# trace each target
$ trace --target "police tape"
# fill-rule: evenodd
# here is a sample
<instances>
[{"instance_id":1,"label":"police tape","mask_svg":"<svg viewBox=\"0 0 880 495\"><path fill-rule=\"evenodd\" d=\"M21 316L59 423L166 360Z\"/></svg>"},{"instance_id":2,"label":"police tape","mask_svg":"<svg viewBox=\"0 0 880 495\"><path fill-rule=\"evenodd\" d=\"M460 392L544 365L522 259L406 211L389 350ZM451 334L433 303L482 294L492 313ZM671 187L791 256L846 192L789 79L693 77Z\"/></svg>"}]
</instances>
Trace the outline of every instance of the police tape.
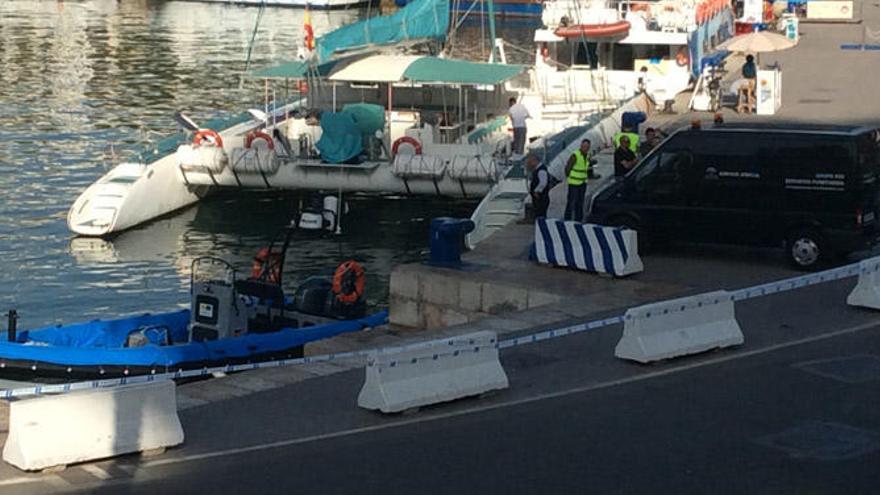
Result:
<instances>
[{"instance_id":1,"label":"police tape","mask_svg":"<svg viewBox=\"0 0 880 495\"><path fill-rule=\"evenodd\" d=\"M465 352L478 352L484 348L504 349L531 344L620 324L627 318L624 314L605 318L492 342L487 345L476 345L474 339L444 338L397 346L361 350L251 363L234 364L143 375L135 375L116 378L58 384L47 384L21 388L0 390L0 398L7 399L37 395L66 393L81 390L110 387L165 380L207 377L217 374L317 363L366 358L377 353L390 354L422 349L433 349L432 353L424 358L412 358L402 361L392 361L390 366L399 366L418 363L422 360L456 357ZM855 263L832 269L731 291L731 300L738 301L772 295L847 278L870 272L880 271L880 257L872 258L868 266L862 263ZM436 350L443 345L465 348L446 352ZM364 364L370 366L368 359Z\"/></svg>"}]
</instances>

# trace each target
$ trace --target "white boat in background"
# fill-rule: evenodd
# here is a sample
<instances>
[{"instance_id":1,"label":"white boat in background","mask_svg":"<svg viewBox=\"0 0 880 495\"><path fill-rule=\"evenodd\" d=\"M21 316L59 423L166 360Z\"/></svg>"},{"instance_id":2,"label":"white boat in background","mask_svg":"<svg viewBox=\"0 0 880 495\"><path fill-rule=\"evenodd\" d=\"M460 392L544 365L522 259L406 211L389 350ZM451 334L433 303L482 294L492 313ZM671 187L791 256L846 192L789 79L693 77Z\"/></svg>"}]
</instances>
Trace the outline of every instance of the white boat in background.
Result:
<instances>
[{"instance_id":1,"label":"white boat in background","mask_svg":"<svg viewBox=\"0 0 880 495\"><path fill-rule=\"evenodd\" d=\"M620 0L613 9L603 0L550 0L544 4L543 21L546 27L535 32L536 52L535 85L550 98L560 94L580 97L599 92L611 99L620 99L642 90L661 106L689 87L690 83L699 76L703 58L710 54L716 46L734 34L734 17L730 4L719 0Z\"/></svg>"},{"instance_id":2,"label":"white boat in background","mask_svg":"<svg viewBox=\"0 0 880 495\"><path fill-rule=\"evenodd\" d=\"M256 6L285 7L319 9L343 9L370 4L371 0L185 0L188 1L196 1L204 3L215 3L235 5Z\"/></svg>"}]
</instances>

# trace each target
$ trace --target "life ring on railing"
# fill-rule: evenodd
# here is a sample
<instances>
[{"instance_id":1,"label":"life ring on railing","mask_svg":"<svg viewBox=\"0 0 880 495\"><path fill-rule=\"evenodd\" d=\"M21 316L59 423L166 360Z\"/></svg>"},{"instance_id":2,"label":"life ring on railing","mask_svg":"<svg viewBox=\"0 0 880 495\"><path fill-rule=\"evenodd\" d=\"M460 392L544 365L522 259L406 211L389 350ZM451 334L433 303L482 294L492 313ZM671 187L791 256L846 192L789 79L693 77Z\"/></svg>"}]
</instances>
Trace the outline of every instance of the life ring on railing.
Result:
<instances>
[{"instance_id":1,"label":"life ring on railing","mask_svg":"<svg viewBox=\"0 0 880 495\"><path fill-rule=\"evenodd\" d=\"M362 266L354 260L348 260L339 265L334 274L332 285L332 290L339 302L346 304L352 304L357 302L363 296L365 288L365 272Z\"/></svg>"},{"instance_id":2,"label":"life ring on railing","mask_svg":"<svg viewBox=\"0 0 880 495\"><path fill-rule=\"evenodd\" d=\"M308 84L306 80L297 80L297 90L301 93L307 93L308 91Z\"/></svg>"},{"instance_id":3,"label":"life ring on railing","mask_svg":"<svg viewBox=\"0 0 880 495\"><path fill-rule=\"evenodd\" d=\"M267 143L269 151L274 149L274 142L271 136L264 132L260 131L254 131L249 133L248 133L245 144L245 148L251 148L254 140L259 139L263 140Z\"/></svg>"},{"instance_id":4,"label":"life ring on railing","mask_svg":"<svg viewBox=\"0 0 880 495\"><path fill-rule=\"evenodd\" d=\"M269 249L264 247L259 249L256 254L253 261L251 276L251 280L261 280L272 284L276 284L280 283L282 265L280 253L271 253Z\"/></svg>"},{"instance_id":5,"label":"life ring on railing","mask_svg":"<svg viewBox=\"0 0 880 495\"><path fill-rule=\"evenodd\" d=\"M222 139L217 132L211 129L202 129L195 133L193 140L193 147L199 147L205 140L217 147L222 149L223 145Z\"/></svg>"},{"instance_id":6,"label":"life ring on railing","mask_svg":"<svg viewBox=\"0 0 880 495\"><path fill-rule=\"evenodd\" d=\"M397 155L399 147L402 143L407 143L413 146L415 150L416 155L422 155L422 147L420 142L414 138L410 136L404 136L399 138L393 143L392 148L392 155Z\"/></svg>"},{"instance_id":7,"label":"life ring on railing","mask_svg":"<svg viewBox=\"0 0 880 495\"><path fill-rule=\"evenodd\" d=\"M678 51L675 58L676 64L681 67L689 66L689 55L686 48L682 47Z\"/></svg>"}]
</instances>

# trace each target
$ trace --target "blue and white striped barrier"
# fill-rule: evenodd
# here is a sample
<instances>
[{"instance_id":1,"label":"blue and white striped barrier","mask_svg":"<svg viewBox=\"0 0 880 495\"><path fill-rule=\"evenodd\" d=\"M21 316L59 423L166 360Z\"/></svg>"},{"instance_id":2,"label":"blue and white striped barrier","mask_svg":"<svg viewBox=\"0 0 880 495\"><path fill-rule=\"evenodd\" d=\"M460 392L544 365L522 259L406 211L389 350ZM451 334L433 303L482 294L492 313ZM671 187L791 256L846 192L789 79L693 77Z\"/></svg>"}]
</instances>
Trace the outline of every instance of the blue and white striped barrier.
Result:
<instances>
[{"instance_id":1,"label":"blue and white striped barrier","mask_svg":"<svg viewBox=\"0 0 880 495\"><path fill-rule=\"evenodd\" d=\"M546 264L620 276L625 276L642 271L644 268L637 249L637 231L628 229L552 219L538 218L535 224L535 255L538 262Z\"/></svg>"}]
</instances>

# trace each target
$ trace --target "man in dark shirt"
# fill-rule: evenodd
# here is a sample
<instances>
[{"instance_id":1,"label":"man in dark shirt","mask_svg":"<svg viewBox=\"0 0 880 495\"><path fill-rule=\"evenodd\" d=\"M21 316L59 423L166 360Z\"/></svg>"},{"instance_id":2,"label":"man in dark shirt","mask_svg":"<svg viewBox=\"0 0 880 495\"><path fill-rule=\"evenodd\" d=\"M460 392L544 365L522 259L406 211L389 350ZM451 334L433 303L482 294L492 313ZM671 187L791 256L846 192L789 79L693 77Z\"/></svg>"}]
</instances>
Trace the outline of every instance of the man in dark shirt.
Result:
<instances>
[{"instance_id":1,"label":"man in dark shirt","mask_svg":"<svg viewBox=\"0 0 880 495\"><path fill-rule=\"evenodd\" d=\"M756 79L757 75L756 72L757 70L753 55L748 55L745 62L742 67L742 74L743 78L752 80Z\"/></svg>"},{"instance_id":2,"label":"man in dark shirt","mask_svg":"<svg viewBox=\"0 0 880 495\"><path fill-rule=\"evenodd\" d=\"M551 178L546 166L542 163L536 154L530 154L527 159L527 168L531 173L529 190L532 197L535 218L546 217L550 201L549 194L551 187Z\"/></svg>"},{"instance_id":3,"label":"man in dark shirt","mask_svg":"<svg viewBox=\"0 0 880 495\"><path fill-rule=\"evenodd\" d=\"M618 147L615 151L614 156L614 160L615 176L623 176L636 164L636 156L630 148L629 136L622 136L619 143Z\"/></svg>"}]
</instances>

